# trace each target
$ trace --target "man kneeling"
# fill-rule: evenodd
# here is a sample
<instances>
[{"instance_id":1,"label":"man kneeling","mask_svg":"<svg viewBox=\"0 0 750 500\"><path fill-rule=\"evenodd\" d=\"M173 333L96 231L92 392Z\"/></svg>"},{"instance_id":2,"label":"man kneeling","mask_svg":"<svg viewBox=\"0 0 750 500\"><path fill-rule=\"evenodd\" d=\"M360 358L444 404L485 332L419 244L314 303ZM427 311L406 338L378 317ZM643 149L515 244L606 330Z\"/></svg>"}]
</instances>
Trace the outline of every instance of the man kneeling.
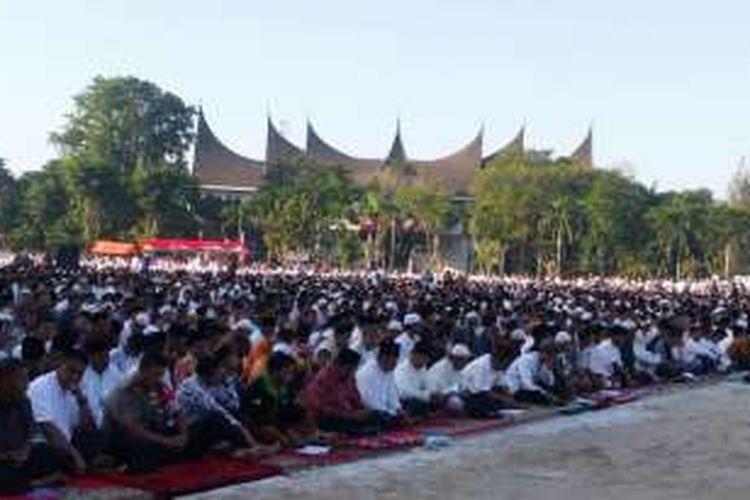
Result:
<instances>
[{"instance_id":1,"label":"man kneeling","mask_svg":"<svg viewBox=\"0 0 750 500\"><path fill-rule=\"evenodd\" d=\"M324 431L358 435L364 435L376 433L380 428L378 417L376 413L365 408L357 388L355 376L360 360L360 355L356 351L346 348L340 351L333 363L321 369L309 383L299 397L299 402L315 421L318 428Z\"/></svg>"},{"instance_id":2,"label":"man kneeling","mask_svg":"<svg viewBox=\"0 0 750 500\"><path fill-rule=\"evenodd\" d=\"M210 426L210 433L207 425L197 425L189 429L187 420L177 410L163 381L164 374L168 364L167 358L159 352L146 352L141 359L138 368L131 379L113 391L107 402L105 413L105 425L111 430L111 444L113 453L125 462L130 471L147 471L155 469L184 457L196 457L227 437L220 432L221 428L215 425Z\"/></svg>"}]
</instances>

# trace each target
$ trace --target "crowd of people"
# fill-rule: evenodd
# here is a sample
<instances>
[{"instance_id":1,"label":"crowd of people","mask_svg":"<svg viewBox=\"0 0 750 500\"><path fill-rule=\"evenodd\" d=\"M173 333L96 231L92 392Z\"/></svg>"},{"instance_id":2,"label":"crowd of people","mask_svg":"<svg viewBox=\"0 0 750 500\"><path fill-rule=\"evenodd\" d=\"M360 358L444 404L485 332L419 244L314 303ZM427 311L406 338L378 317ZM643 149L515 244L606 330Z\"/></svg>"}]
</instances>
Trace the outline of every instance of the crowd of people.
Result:
<instances>
[{"instance_id":1,"label":"crowd of people","mask_svg":"<svg viewBox=\"0 0 750 500\"><path fill-rule=\"evenodd\" d=\"M493 419L509 409L538 405L561 405L601 389L631 387L747 368L750 362L747 309L750 298L744 281L660 282L590 279L568 281L525 278L488 279L450 276L390 276L380 272L355 274L246 269L232 270L133 269L128 265L93 265L70 271L41 261L12 262L0 269L0 460L0 491L15 491L57 480L63 475L100 470L151 471L171 462L215 452L253 458L312 441L326 441L338 434L369 435L415 423L436 413Z\"/></svg>"}]
</instances>

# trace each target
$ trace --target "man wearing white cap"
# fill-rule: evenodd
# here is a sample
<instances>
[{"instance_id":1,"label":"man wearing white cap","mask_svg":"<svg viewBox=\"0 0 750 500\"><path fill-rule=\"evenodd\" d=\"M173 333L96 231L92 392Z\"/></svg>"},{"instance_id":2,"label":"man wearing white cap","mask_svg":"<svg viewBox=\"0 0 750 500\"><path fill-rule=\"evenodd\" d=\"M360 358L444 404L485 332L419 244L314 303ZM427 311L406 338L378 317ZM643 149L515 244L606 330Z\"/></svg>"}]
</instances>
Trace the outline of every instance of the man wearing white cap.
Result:
<instances>
[{"instance_id":1,"label":"man wearing white cap","mask_svg":"<svg viewBox=\"0 0 750 500\"><path fill-rule=\"evenodd\" d=\"M405 314L403 323L404 327L404 331L394 339L394 342L399 345L400 350L399 359L399 363L403 362L408 359L409 355L417 342L421 339L417 331L421 321L421 317L415 313Z\"/></svg>"},{"instance_id":2,"label":"man wearing white cap","mask_svg":"<svg viewBox=\"0 0 750 500\"><path fill-rule=\"evenodd\" d=\"M462 376L461 372L471 359L471 353L467 346L463 344L456 344L452 346L447 355L438 361L428 370L427 379L428 387L431 392L440 395L445 398L447 408L454 411L461 411L463 408L463 399L461 395L461 388Z\"/></svg>"},{"instance_id":3,"label":"man wearing white cap","mask_svg":"<svg viewBox=\"0 0 750 500\"><path fill-rule=\"evenodd\" d=\"M439 401L439 397L430 390L428 382L428 372L426 367L429 360L429 346L423 341L419 341L413 348L408 358L398 364L394 372L395 380L402 406L411 415L417 417L426 416Z\"/></svg>"}]
</instances>

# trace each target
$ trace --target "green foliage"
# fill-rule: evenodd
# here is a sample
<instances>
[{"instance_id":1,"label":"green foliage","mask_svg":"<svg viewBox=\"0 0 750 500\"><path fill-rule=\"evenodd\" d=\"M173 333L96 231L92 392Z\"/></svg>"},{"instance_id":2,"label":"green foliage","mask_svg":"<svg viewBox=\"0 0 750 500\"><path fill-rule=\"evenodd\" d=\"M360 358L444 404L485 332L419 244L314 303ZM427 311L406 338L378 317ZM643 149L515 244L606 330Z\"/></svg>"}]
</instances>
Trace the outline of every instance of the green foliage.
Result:
<instances>
[{"instance_id":1,"label":"green foliage","mask_svg":"<svg viewBox=\"0 0 750 500\"><path fill-rule=\"evenodd\" d=\"M548 155L527 155L523 157L501 158L479 173L475 186L475 203L471 221L471 231L475 239L477 265L481 271L548 274L579 273L681 276L685 275L728 274L748 268L742 258L750 242L750 207L742 203L716 203L708 190L656 194L634 180L616 171L587 170L565 161L552 161Z\"/></svg>"},{"instance_id":2,"label":"green foliage","mask_svg":"<svg viewBox=\"0 0 750 500\"><path fill-rule=\"evenodd\" d=\"M197 184L186 168L185 156L193 140L193 122L194 110L173 94L163 91L151 83L128 77L124 78L97 78L74 102L74 108L61 132L52 134L52 139L59 147L64 156L47 164L41 171L25 175L18 183L16 195L20 212L12 232L12 240L17 246L40 248L71 244L80 245L99 238L129 239L150 236L193 236L201 226L194 209L198 201Z\"/></svg>"},{"instance_id":3,"label":"green foliage","mask_svg":"<svg viewBox=\"0 0 750 500\"><path fill-rule=\"evenodd\" d=\"M340 170L321 167L311 162L297 161L273 166L266 182L255 195L243 202L241 208L233 215L243 218L246 223L260 229L270 258L280 260L296 257L320 257L323 238L330 228L345 219L359 193L349 178Z\"/></svg>"},{"instance_id":4,"label":"green foliage","mask_svg":"<svg viewBox=\"0 0 750 500\"><path fill-rule=\"evenodd\" d=\"M19 201L18 196L18 183L11 173L5 166L4 160L0 157L0 247L4 239L11 230L18 215L18 208Z\"/></svg>"},{"instance_id":5,"label":"green foliage","mask_svg":"<svg viewBox=\"0 0 750 500\"><path fill-rule=\"evenodd\" d=\"M16 247L35 249L40 249L71 244L82 244L84 229L74 209L74 203L66 184L63 161L55 160L45 165L41 171L27 173L19 179L20 205L20 215L12 234L12 242Z\"/></svg>"},{"instance_id":6,"label":"green foliage","mask_svg":"<svg viewBox=\"0 0 750 500\"><path fill-rule=\"evenodd\" d=\"M605 273L623 271L623 263L641 259L641 252L648 243L651 237L645 216L653 202L653 195L644 187L618 172L596 171L593 175L593 181L583 198L585 210L586 230L582 239L582 268L588 272Z\"/></svg>"},{"instance_id":7,"label":"green foliage","mask_svg":"<svg viewBox=\"0 0 750 500\"><path fill-rule=\"evenodd\" d=\"M352 267L377 265L403 270L414 248L427 247L433 267L439 265L440 236L449 228L464 227L474 239L477 268L485 272L565 275L583 273L673 276L748 273L750 262L750 175L741 167L730 184L729 202L716 202L708 190L656 193L621 172L590 169L565 159L555 159L550 150L502 154L477 171L473 201L452 200L442 187L426 186L411 164L387 165L368 189L358 188L343 170L321 166L302 158L270 166L263 187L244 200L225 200L200 194L196 180L186 169L186 157L194 138L194 109L176 96L151 83L133 78L98 78L77 96L63 128L51 137L62 154L39 170L14 178L0 160L0 243L28 249L45 249L62 245L80 245L97 238L133 239L152 236L175 237L250 237L273 260L305 259Z\"/></svg>"},{"instance_id":8,"label":"green foliage","mask_svg":"<svg viewBox=\"0 0 750 500\"><path fill-rule=\"evenodd\" d=\"M416 221L418 229L424 233L433 267L437 266L439 259L439 243L440 233L444 228L451 214L451 203L450 198L441 187L415 186L402 185L397 187L393 197L393 204L402 217L412 218Z\"/></svg>"},{"instance_id":9,"label":"green foliage","mask_svg":"<svg viewBox=\"0 0 750 500\"><path fill-rule=\"evenodd\" d=\"M132 77L103 78L98 76L85 91L74 98L74 108L61 132L51 134L52 141L60 147L65 156L87 157L105 161L124 172L130 171L139 165L149 168L157 168L166 163L185 167L186 154L193 140L193 122L195 111L192 107L186 106L178 96L162 90L155 84Z\"/></svg>"}]
</instances>

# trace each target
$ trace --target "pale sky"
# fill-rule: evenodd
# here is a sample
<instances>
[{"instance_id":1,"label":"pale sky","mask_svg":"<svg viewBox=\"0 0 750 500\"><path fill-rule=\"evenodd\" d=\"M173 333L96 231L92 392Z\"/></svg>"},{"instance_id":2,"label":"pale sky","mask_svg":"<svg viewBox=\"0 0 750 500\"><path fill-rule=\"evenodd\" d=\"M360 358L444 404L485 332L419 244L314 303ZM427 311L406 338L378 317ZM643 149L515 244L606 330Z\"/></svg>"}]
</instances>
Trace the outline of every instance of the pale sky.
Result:
<instances>
[{"instance_id":1,"label":"pale sky","mask_svg":"<svg viewBox=\"0 0 750 500\"><path fill-rule=\"evenodd\" d=\"M47 142L49 132L59 127L75 96L96 76L135 75L180 94L188 103L201 104L214 131L230 148L256 159L264 156L265 118L268 111L291 139L303 146L305 119L310 118L325 139L348 153L369 157L385 157L399 116L409 157L428 158L447 153L466 143L484 123L486 153L510 139L525 121L529 147L552 148L560 155L571 151L594 123L596 163L604 167L627 165L639 180L663 188L709 187L723 197L730 176L742 156L750 154L750 3L739 0L630 0L622 3L596 0L369 0L160 1L0 0L0 154L15 172L38 168L56 153Z\"/></svg>"}]
</instances>

